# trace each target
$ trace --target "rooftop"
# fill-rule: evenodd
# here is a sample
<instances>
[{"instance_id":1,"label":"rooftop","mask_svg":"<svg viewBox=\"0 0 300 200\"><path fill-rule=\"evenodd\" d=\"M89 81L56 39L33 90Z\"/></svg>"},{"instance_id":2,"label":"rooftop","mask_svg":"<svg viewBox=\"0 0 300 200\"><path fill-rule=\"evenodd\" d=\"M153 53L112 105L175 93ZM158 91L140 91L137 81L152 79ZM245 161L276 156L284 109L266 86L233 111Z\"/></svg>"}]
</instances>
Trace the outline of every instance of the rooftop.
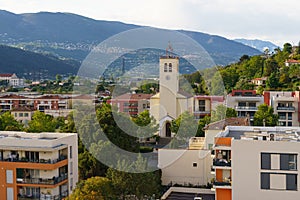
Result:
<instances>
[{"instance_id":1,"label":"rooftop","mask_svg":"<svg viewBox=\"0 0 300 200\"><path fill-rule=\"evenodd\" d=\"M77 138L76 134L72 133L31 133L12 131L0 131L0 148L3 149L13 150L24 149L29 149L36 150L43 149L43 151L51 151L55 149L60 149L65 147L65 145L63 141L62 143L62 139L75 135Z\"/></svg>"},{"instance_id":2,"label":"rooftop","mask_svg":"<svg viewBox=\"0 0 300 200\"><path fill-rule=\"evenodd\" d=\"M300 142L300 127L265 127L245 126L228 126L225 130L220 132L217 137L233 138L236 140L262 140L268 141L289 142Z\"/></svg>"},{"instance_id":3,"label":"rooftop","mask_svg":"<svg viewBox=\"0 0 300 200\"><path fill-rule=\"evenodd\" d=\"M215 122L209 124L205 127L203 128L206 130L224 130L226 126L249 126L249 121L247 117L230 117L232 118L228 118Z\"/></svg>"}]
</instances>

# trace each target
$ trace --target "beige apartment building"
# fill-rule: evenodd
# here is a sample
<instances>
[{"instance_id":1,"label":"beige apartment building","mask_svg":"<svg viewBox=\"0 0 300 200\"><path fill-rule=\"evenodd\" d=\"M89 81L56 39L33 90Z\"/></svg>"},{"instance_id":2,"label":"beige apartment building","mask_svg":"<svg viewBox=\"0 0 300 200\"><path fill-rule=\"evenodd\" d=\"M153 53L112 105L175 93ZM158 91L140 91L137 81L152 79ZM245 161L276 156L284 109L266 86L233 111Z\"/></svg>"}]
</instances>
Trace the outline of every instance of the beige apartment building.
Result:
<instances>
[{"instance_id":1,"label":"beige apartment building","mask_svg":"<svg viewBox=\"0 0 300 200\"><path fill-rule=\"evenodd\" d=\"M213 167L215 170L215 178L214 187L216 194L216 200L241 200L266 199L279 200L284 199L291 200L298 199L300 195L299 177L300 139L300 127L270 127L228 126L225 130L219 133L215 140L215 158L213 162Z\"/></svg>"},{"instance_id":2,"label":"beige apartment building","mask_svg":"<svg viewBox=\"0 0 300 200\"><path fill-rule=\"evenodd\" d=\"M71 194L78 181L78 171L77 134L65 133L30 133L1 131L0 134L0 189L1 199L10 200L25 200L29 199L50 200L60 200Z\"/></svg>"}]
</instances>

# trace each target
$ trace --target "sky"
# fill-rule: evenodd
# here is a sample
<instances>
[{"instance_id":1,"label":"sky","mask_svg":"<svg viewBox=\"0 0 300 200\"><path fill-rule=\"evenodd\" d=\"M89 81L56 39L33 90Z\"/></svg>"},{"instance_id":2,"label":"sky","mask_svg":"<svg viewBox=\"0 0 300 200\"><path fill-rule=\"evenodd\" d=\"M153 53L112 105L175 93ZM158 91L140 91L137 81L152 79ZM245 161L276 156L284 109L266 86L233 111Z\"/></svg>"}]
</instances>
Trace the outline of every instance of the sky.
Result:
<instances>
[{"instance_id":1,"label":"sky","mask_svg":"<svg viewBox=\"0 0 300 200\"><path fill-rule=\"evenodd\" d=\"M69 12L100 20L120 21L122 22L177 30L182 29L202 32L225 37L229 39L241 38L254 39L258 39L270 41L280 46L287 42L297 46L300 39L300 1L296 0L198 0L102 0L0 0L0 9L16 13L30 13L43 11L56 12Z\"/></svg>"}]
</instances>

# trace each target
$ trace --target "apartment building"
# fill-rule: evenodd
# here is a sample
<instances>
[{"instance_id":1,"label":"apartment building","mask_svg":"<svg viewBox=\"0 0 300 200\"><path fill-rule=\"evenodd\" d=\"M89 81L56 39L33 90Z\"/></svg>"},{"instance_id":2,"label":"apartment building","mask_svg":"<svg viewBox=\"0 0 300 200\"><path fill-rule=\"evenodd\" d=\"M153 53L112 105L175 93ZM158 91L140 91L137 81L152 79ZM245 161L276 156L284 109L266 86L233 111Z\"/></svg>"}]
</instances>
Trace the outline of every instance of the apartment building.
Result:
<instances>
[{"instance_id":1,"label":"apartment building","mask_svg":"<svg viewBox=\"0 0 300 200\"><path fill-rule=\"evenodd\" d=\"M78 169L77 134L63 133L35 133L13 132L1 131L0 134L0 189L1 199L12 200L42 199L45 200L60 200L71 194L78 180Z\"/></svg>"},{"instance_id":2,"label":"apartment building","mask_svg":"<svg viewBox=\"0 0 300 200\"><path fill-rule=\"evenodd\" d=\"M150 99L152 95L150 94L124 94L117 97L107 100L107 103L111 104L112 106L116 106L119 112L126 113L127 113L132 116L136 116L137 115L145 110L149 110L150 108Z\"/></svg>"},{"instance_id":3,"label":"apartment building","mask_svg":"<svg viewBox=\"0 0 300 200\"><path fill-rule=\"evenodd\" d=\"M274 200L285 199L298 199L300 194L299 177L300 139L300 127L270 127L228 126L225 130L219 133L215 140L215 157L213 163L213 167L215 170L215 178L214 187L216 194L216 200L237 200L270 199Z\"/></svg>"},{"instance_id":4,"label":"apartment building","mask_svg":"<svg viewBox=\"0 0 300 200\"><path fill-rule=\"evenodd\" d=\"M227 107L235 109L237 112L238 117L249 117L250 119L250 124L253 125L253 123L254 115L258 108L257 107L262 104L264 103L264 96L260 95L257 95L255 90L233 90L232 93L226 96L226 105Z\"/></svg>"},{"instance_id":5,"label":"apartment building","mask_svg":"<svg viewBox=\"0 0 300 200\"><path fill-rule=\"evenodd\" d=\"M198 95L193 97L193 113L196 119L200 119L207 115L210 116L212 111L216 106L224 103L224 97L222 96L210 96L202 95Z\"/></svg>"},{"instance_id":6,"label":"apartment building","mask_svg":"<svg viewBox=\"0 0 300 200\"><path fill-rule=\"evenodd\" d=\"M299 126L300 124L300 112L299 107L300 103L299 98L300 100L300 95L299 91L291 92L286 92L269 91L265 91L264 94L264 102L268 105L273 107L274 109L274 113L278 114L279 116L279 126Z\"/></svg>"},{"instance_id":7,"label":"apartment building","mask_svg":"<svg viewBox=\"0 0 300 200\"><path fill-rule=\"evenodd\" d=\"M16 74L15 73L11 74L7 74L8 73L4 74L0 74L0 81L7 81L8 85L17 87L18 86L24 86L24 79L18 78Z\"/></svg>"}]
</instances>

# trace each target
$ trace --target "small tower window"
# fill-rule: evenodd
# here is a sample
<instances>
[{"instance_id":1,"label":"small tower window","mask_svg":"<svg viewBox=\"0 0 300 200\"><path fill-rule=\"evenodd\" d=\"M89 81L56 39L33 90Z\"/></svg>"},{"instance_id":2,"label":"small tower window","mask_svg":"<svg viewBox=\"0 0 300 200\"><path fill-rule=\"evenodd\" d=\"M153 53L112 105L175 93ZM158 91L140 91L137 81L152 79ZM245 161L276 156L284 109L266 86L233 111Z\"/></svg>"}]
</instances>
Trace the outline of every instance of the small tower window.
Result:
<instances>
[{"instance_id":1,"label":"small tower window","mask_svg":"<svg viewBox=\"0 0 300 200\"><path fill-rule=\"evenodd\" d=\"M172 63L169 63L169 72L172 72Z\"/></svg>"},{"instance_id":2,"label":"small tower window","mask_svg":"<svg viewBox=\"0 0 300 200\"><path fill-rule=\"evenodd\" d=\"M164 65L164 72L167 72L167 68L168 66L166 62Z\"/></svg>"}]
</instances>

